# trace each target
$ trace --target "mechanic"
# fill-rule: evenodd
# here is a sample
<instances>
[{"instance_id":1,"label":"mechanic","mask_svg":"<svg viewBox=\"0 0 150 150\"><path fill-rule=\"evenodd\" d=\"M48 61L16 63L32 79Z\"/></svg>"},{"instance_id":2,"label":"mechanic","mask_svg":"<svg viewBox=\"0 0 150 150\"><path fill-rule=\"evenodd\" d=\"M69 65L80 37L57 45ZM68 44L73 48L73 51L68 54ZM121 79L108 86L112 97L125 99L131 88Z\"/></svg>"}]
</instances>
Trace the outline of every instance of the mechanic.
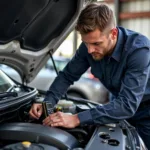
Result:
<instances>
[{"instance_id":1,"label":"mechanic","mask_svg":"<svg viewBox=\"0 0 150 150\"><path fill-rule=\"evenodd\" d=\"M116 25L115 17L113 11L105 4L95 3L91 3L83 9L79 17L75 28L81 35L82 42L71 61L66 66L63 71L60 71L59 74L47 92L45 99L45 101L50 101L54 106L67 90L69 86L79 79L84 72L91 66L91 71L104 85L112 94L113 98L107 104L81 112L77 114L73 115L66 114L62 112L57 112L48 116L47 118L43 120L43 124L48 126L57 127L59 126L67 128L73 128L77 126L86 124L88 125L95 124L106 124L120 121L126 119L135 127L148 148L150 149L150 83L149 75L150 63L150 41L143 35ZM31 108L29 114L34 118L38 119L42 113L42 108L41 104L35 104Z\"/></svg>"}]
</instances>

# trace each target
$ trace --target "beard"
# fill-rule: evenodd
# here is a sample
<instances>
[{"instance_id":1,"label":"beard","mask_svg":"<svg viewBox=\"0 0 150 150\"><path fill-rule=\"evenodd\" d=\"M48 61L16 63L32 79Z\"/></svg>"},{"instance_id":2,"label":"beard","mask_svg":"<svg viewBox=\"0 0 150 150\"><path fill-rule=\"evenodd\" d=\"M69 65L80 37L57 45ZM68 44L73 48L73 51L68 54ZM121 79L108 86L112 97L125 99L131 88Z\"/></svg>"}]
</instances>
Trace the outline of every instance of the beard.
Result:
<instances>
[{"instance_id":1,"label":"beard","mask_svg":"<svg viewBox=\"0 0 150 150\"><path fill-rule=\"evenodd\" d=\"M94 54L91 54L93 59L96 61L100 61L104 56L102 54L96 53L92 53Z\"/></svg>"}]
</instances>

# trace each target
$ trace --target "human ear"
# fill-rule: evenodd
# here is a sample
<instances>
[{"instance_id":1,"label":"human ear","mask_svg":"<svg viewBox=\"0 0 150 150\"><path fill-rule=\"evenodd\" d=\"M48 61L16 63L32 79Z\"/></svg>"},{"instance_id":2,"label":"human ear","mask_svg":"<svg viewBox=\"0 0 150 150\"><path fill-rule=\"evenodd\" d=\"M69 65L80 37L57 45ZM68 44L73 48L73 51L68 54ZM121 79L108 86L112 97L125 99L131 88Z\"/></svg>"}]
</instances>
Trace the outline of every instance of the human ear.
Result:
<instances>
[{"instance_id":1,"label":"human ear","mask_svg":"<svg viewBox=\"0 0 150 150\"><path fill-rule=\"evenodd\" d=\"M118 35L118 31L117 28L113 28L111 31L112 39L116 39L117 35Z\"/></svg>"}]
</instances>

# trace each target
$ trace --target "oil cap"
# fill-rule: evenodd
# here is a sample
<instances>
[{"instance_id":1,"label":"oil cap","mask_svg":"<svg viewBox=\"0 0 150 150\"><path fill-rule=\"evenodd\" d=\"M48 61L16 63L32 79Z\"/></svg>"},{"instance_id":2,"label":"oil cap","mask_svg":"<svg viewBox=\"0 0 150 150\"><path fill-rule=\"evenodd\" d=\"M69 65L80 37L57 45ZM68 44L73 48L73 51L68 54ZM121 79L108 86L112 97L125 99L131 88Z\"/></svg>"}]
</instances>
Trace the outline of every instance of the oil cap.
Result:
<instances>
[{"instance_id":1,"label":"oil cap","mask_svg":"<svg viewBox=\"0 0 150 150\"><path fill-rule=\"evenodd\" d=\"M27 141L23 141L22 144L23 147L27 149L30 148L31 144L31 142Z\"/></svg>"}]
</instances>

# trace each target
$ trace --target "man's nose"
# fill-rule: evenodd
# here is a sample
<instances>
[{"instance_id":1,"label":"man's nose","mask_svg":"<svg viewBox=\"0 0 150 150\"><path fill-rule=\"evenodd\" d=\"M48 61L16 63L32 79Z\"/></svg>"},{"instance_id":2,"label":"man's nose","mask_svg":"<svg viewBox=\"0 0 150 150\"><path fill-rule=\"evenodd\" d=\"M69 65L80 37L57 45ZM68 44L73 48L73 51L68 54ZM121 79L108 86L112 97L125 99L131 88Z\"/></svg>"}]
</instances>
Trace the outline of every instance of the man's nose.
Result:
<instances>
[{"instance_id":1,"label":"man's nose","mask_svg":"<svg viewBox=\"0 0 150 150\"><path fill-rule=\"evenodd\" d=\"M88 53L90 54L94 52L94 47L90 45L88 45Z\"/></svg>"}]
</instances>

